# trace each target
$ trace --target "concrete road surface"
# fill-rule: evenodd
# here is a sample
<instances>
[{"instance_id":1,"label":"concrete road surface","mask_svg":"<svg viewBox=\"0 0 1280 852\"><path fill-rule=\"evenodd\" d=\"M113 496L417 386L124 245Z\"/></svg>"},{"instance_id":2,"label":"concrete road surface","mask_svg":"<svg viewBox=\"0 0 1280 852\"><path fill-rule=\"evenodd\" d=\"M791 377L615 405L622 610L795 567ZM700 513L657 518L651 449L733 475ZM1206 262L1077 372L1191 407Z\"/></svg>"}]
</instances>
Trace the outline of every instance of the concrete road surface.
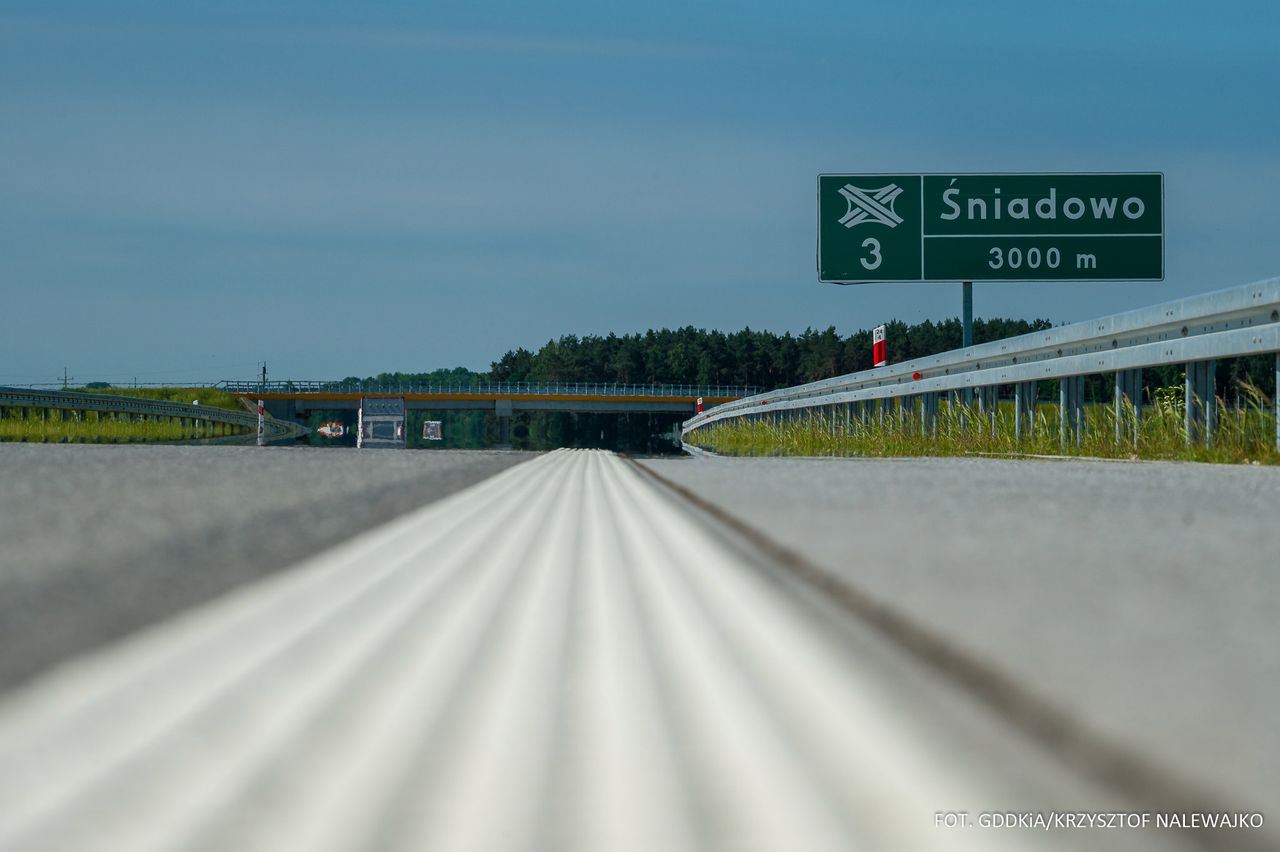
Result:
<instances>
[{"instance_id":1,"label":"concrete road surface","mask_svg":"<svg viewBox=\"0 0 1280 852\"><path fill-rule=\"evenodd\" d=\"M463 488L528 458L529 454L494 452L362 452L345 448L49 445L0 443L0 690L68 656L134 630L247 581L267 575L369 527Z\"/></svg>"},{"instance_id":2,"label":"concrete road surface","mask_svg":"<svg viewBox=\"0 0 1280 852\"><path fill-rule=\"evenodd\" d=\"M1187 464L973 459L701 459L642 462L647 468L680 485L958 649L970 660L1009 676L1108 744L1133 752L1155 772L1166 770L1230 808L1259 810L1280 823L1280 818L1280 551L1280 469Z\"/></svg>"},{"instance_id":3,"label":"concrete road surface","mask_svg":"<svg viewBox=\"0 0 1280 852\"><path fill-rule=\"evenodd\" d=\"M1206 832L1116 827L1156 805L1134 785L1165 765L1171 722L1152 718L1153 737L1122 729L1116 739L1142 748L1115 747L1098 711L1064 725L1055 710L1124 707L1102 684L1083 678L1070 696L1044 687L1060 675L1037 641L1007 631L997 613L945 588L958 611L935 617L902 588L927 601L938 574L983 573L951 548L949 513L977 525L986 505L947 498L947 479L988 485L1042 475L1059 483L1061 518L1079 515L1070 467L992 464L843 463L628 462L606 453L562 451L520 464L264 576L46 669L0 697L0 850L132 850L806 850L1265 849L1276 835L1251 828ZM903 543L886 515L858 531L858 485L877 481L910 488L938 517ZM1253 798L1232 799L1249 769L1178 766L1151 789L1192 794L1165 803L1181 812L1201 792L1207 805L1254 809ZM1046 583L1056 596L1027 599L1037 629L1082 635L1080 655L1110 626ZM1069 542L1016 563L1029 577L991 587L1002 602L1040 586L1032 577L1082 545ZM865 582L852 551L900 555L881 586ZM1018 529L1034 528L1032 503L1042 483L997 506ZM414 465L413 452L391 462L369 451L354 464ZM1094 828L1037 828L1067 817L1100 821ZM1014 660L1041 655L1043 668L1017 668ZM983 525L984 555L1002 545ZM697 488L689 497L654 474ZM1113 640L1110 654L1142 653ZM127 587L147 592L122 566ZM1036 700L1009 702L1031 686ZM864 585L878 595L855 606ZM1072 760L1062 741L1089 758Z\"/></svg>"}]
</instances>

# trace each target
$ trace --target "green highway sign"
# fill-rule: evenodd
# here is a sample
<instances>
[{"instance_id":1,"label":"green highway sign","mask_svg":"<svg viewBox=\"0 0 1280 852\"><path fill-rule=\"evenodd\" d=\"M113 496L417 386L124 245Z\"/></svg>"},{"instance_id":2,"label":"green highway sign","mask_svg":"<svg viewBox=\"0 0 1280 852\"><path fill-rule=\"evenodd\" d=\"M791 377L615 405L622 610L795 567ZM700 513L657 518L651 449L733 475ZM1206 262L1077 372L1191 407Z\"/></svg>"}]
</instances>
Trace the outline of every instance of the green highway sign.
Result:
<instances>
[{"instance_id":1,"label":"green highway sign","mask_svg":"<svg viewBox=\"0 0 1280 852\"><path fill-rule=\"evenodd\" d=\"M995 281L1139 281L1164 279L1163 202L1164 182L1162 173L1008 173L1004 174L847 174L818 176L818 279L833 283Z\"/></svg>"}]
</instances>

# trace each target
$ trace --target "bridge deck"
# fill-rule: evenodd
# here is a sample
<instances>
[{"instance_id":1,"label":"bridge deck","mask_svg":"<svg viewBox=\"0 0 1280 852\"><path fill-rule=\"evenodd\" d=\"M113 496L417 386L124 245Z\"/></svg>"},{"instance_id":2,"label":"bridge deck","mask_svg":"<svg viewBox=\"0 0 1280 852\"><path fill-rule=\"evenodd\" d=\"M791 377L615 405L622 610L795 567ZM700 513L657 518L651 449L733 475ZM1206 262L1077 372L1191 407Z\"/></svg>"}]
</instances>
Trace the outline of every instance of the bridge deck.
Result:
<instances>
[{"instance_id":1,"label":"bridge deck","mask_svg":"<svg viewBox=\"0 0 1280 852\"><path fill-rule=\"evenodd\" d=\"M698 396L685 396L666 393L655 394L526 392L486 390L474 391L444 391L400 393L298 391L276 391L259 393L237 392L237 396L249 400L263 400L273 416L288 420L313 410L355 410L365 398L404 398L406 410L478 410L495 411L501 416L508 416L515 411L556 411L582 413L653 413L691 415L697 411ZM704 408L742 398L738 396L702 396Z\"/></svg>"}]
</instances>

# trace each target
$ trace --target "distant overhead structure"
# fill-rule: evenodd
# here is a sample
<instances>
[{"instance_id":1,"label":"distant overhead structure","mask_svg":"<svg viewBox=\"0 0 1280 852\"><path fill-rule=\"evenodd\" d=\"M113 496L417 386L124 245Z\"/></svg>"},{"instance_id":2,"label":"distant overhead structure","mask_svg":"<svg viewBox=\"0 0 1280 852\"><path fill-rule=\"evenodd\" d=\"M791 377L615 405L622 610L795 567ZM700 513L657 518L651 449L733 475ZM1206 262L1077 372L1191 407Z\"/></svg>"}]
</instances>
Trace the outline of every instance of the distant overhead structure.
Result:
<instances>
[{"instance_id":1,"label":"distant overhead structure","mask_svg":"<svg viewBox=\"0 0 1280 852\"><path fill-rule=\"evenodd\" d=\"M405 401L403 397L363 397L361 401L358 417L357 438L357 448L406 448Z\"/></svg>"}]
</instances>

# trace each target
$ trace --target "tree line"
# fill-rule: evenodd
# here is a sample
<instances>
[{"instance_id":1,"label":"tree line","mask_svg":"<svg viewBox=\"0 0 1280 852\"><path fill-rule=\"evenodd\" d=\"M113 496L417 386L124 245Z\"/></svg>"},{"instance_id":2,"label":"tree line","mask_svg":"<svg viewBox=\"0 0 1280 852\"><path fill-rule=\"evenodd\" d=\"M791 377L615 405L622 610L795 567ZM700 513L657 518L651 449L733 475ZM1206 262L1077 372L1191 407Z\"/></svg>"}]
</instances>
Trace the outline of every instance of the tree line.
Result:
<instances>
[{"instance_id":1,"label":"tree line","mask_svg":"<svg viewBox=\"0 0 1280 852\"><path fill-rule=\"evenodd\" d=\"M833 326L791 334L747 329L729 332L688 327L619 335L563 335L532 351L521 347L507 352L493 362L487 374L460 367L420 373L384 373L368 378L349 377L343 383L368 387L454 384L464 386L496 382L590 382L632 384L673 384L743 386L772 390L872 368L871 329L840 335ZM886 324L889 362L898 363L962 347L962 328L959 318L911 324L895 320ZM1250 384L1269 396L1275 393L1274 370L1269 356L1219 360L1217 367L1218 394L1232 401ZM993 318L974 321L974 343L983 343L1052 328L1050 320ZM1182 383L1180 365L1144 370L1144 384L1149 402L1152 388ZM1109 399L1112 379L1108 376L1087 377L1086 399ZM1056 399L1056 381L1040 382L1041 398Z\"/></svg>"},{"instance_id":2,"label":"tree line","mask_svg":"<svg viewBox=\"0 0 1280 852\"><path fill-rule=\"evenodd\" d=\"M808 382L871 368L871 330L861 330L842 337L832 325L822 330L808 329L797 335L747 329L730 333L689 327L672 330L651 330L641 334L595 336L564 335L533 352L521 347L492 362L489 377L495 381L615 382L629 384L678 384L755 386L765 390ZM912 326L897 320L886 324L890 362L900 362L962 346L962 328L958 318L935 323L929 320ZM995 340L1052 327L1048 320L988 319L974 321L974 342Z\"/></svg>"}]
</instances>

